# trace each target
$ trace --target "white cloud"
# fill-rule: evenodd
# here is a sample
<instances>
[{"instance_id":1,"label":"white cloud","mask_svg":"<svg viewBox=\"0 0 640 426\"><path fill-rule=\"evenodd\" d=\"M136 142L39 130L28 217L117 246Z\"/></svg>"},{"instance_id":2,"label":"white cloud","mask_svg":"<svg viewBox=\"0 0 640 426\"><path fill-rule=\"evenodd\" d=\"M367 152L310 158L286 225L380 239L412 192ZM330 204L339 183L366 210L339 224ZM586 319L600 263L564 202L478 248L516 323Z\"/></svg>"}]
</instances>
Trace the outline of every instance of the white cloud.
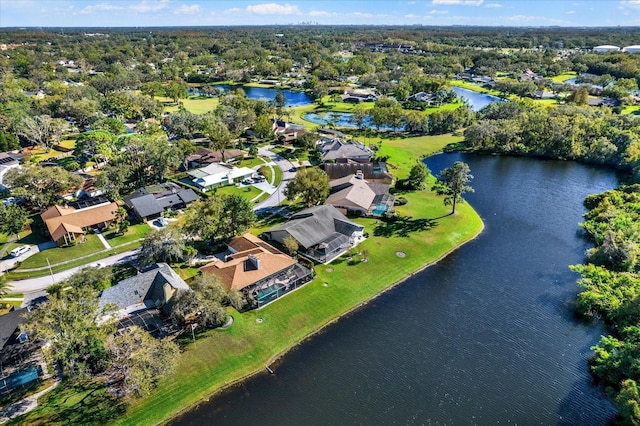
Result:
<instances>
[{"instance_id":1,"label":"white cloud","mask_svg":"<svg viewBox=\"0 0 640 426\"><path fill-rule=\"evenodd\" d=\"M78 12L80 14L91 14L95 12L108 11L121 10L125 9L123 7L107 3L101 3L95 5L87 6Z\"/></svg>"},{"instance_id":2,"label":"white cloud","mask_svg":"<svg viewBox=\"0 0 640 426\"><path fill-rule=\"evenodd\" d=\"M433 9L428 13L431 15L443 14L447 14L449 12L447 11L441 10L443 11Z\"/></svg>"},{"instance_id":3,"label":"white cloud","mask_svg":"<svg viewBox=\"0 0 640 426\"><path fill-rule=\"evenodd\" d=\"M475 6L479 6L485 1L483 0L432 0L432 4L437 5L462 5Z\"/></svg>"},{"instance_id":4,"label":"white cloud","mask_svg":"<svg viewBox=\"0 0 640 426\"><path fill-rule=\"evenodd\" d=\"M328 17L337 16L337 14L333 12L322 11L318 10L313 10L308 13L308 16L317 17Z\"/></svg>"},{"instance_id":5,"label":"white cloud","mask_svg":"<svg viewBox=\"0 0 640 426\"><path fill-rule=\"evenodd\" d=\"M129 9L133 11L142 13L159 11L166 8L169 0L150 1L144 0L137 4L129 6Z\"/></svg>"},{"instance_id":6,"label":"white cloud","mask_svg":"<svg viewBox=\"0 0 640 426\"><path fill-rule=\"evenodd\" d=\"M362 18L373 18L375 15L369 13L357 12L354 12L349 14L349 16L352 16ZM380 16L379 14L378 16Z\"/></svg>"},{"instance_id":7,"label":"white cloud","mask_svg":"<svg viewBox=\"0 0 640 426\"><path fill-rule=\"evenodd\" d=\"M189 6L184 4L179 8L174 11L174 14L180 14L191 15L200 13L200 6L196 4Z\"/></svg>"},{"instance_id":8,"label":"white cloud","mask_svg":"<svg viewBox=\"0 0 640 426\"><path fill-rule=\"evenodd\" d=\"M484 6L487 8L502 8L503 6L502 4L494 3L489 3Z\"/></svg>"},{"instance_id":9,"label":"white cloud","mask_svg":"<svg viewBox=\"0 0 640 426\"><path fill-rule=\"evenodd\" d=\"M301 13L297 5L270 3L262 3L264 4L251 5L247 6L246 10L250 13L261 15L297 15Z\"/></svg>"},{"instance_id":10,"label":"white cloud","mask_svg":"<svg viewBox=\"0 0 640 426\"><path fill-rule=\"evenodd\" d=\"M404 15L404 18L409 19L417 19L421 18L420 16L412 14L411 14Z\"/></svg>"},{"instance_id":11,"label":"white cloud","mask_svg":"<svg viewBox=\"0 0 640 426\"><path fill-rule=\"evenodd\" d=\"M229 14L235 14L241 12L241 9L237 8L232 8L225 10L224 13Z\"/></svg>"},{"instance_id":12,"label":"white cloud","mask_svg":"<svg viewBox=\"0 0 640 426\"><path fill-rule=\"evenodd\" d=\"M624 8L640 9L640 0L626 0L620 2L620 6Z\"/></svg>"},{"instance_id":13,"label":"white cloud","mask_svg":"<svg viewBox=\"0 0 640 426\"><path fill-rule=\"evenodd\" d=\"M574 14L577 12L573 10L569 10L571 11L567 11L566 14Z\"/></svg>"}]
</instances>

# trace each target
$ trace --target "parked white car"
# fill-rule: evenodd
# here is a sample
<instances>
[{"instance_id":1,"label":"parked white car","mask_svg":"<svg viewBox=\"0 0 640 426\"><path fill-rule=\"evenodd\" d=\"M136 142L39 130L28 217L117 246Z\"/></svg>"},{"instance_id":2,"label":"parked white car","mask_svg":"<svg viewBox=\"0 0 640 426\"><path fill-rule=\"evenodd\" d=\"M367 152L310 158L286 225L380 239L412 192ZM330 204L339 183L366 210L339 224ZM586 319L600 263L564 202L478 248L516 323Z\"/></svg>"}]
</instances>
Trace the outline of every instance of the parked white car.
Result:
<instances>
[{"instance_id":1,"label":"parked white car","mask_svg":"<svg viewBox=\"0 0 640 426\"><path fill-rule=\"evenodd\" d=\"M14 249L10 252L10 256L15 258L19 256L30 251L31 247L29 246L23 245L25 246L21 246Z\"/></svg>"}]
</instances>

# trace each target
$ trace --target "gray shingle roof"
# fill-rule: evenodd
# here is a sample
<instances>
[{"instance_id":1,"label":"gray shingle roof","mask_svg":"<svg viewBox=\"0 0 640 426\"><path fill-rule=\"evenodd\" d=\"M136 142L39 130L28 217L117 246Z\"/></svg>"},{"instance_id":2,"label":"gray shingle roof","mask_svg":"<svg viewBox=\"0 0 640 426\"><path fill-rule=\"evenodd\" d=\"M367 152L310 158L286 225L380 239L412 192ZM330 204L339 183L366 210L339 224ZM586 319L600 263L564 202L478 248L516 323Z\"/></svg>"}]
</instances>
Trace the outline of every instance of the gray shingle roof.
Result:
<instances>
[{"instance_id":1,"label":"gray shingle roof","mask_svg":"<svg viewBox=\"0 0 640 426\"><path fill-rule=\"evenodd\" d=\"M323 153L322 158L324 160L334 160L344 158L371 158L375 154L368 148L361 143L356 141L349 143L339 139L323 144L320 149Z\"/></svg>"},{"instance_id":2,"label":"gray shingle roof","mask_svg":"<svg viewBox=\"0 0 640 426\"><path fill-rule=\"evenodd\" d=\"M125 198L125 202L128 207L135 210L137 215L144 218L162 213L166 209L171 208L177 205L187 205L199 199L198 195L191 189L185 189L173 184L164 184L165 190L153 194L143 188L138 189L133 193Z\"/></svg>"},{"instance_id":3,"label":"gray shingle roof","mask_svg":"<svg viewBox=\"0 0 640 426\"><path fill-rule=\"evenodd\" d=\"M4 315L0 316L0 349L4 347L11 339L17 328L22 324L26 322L26 319L21 316L27 312L27 308L23 308L14 310Z\"/></svg>"},{"instance_id":4,"label":"gray shingle roof","mask_svg":"<svg viewBox=\"0 0 640 426\"><path fill-rule=\"evenodd\" d=\"M188 204L195 201L199 199L198 195L191 189L184 189L178 193L178 195L182 200L185 204Z\"/></svg>"},{"instance_id":5,"label":"gray shingle roof","mask_svg":"<svg viewBox=\"0 0 640 426\"><path fill-rule=\"evenodd\" d=\"M147 194L130 200L130 203L138 215L143 218L162 213L165 210L152 194Z\"/></svg>"},{"instance_id":6,"label":"gray shingle roof","mask_svg":"<svg viewBox=\"0 0 640 426\"><path fill-rule=\"evenodd\" d=\"M324 205L308 208L292 216L288 222L277 226L266 232L285 231L295 238L302 247L309 248L327 239L333 234L337 232L347 235L351 235L354 231L363 229L363 227L350 221L332 205Z\"/></svg>"},{"instance_id":7,"label":"gray shingle roof","mask_svg":"<svg viewBox=\"0 0 640 426\"><path fill-rule=\"evenodd\" d=\"M330 180L333 180L345 177L352 174L356 174L358 171L362 171L365 180L385 180L390 182L393 178L392 174L388 170L386 163L382 162L359 163L355 162L339 162L335 163L326 163L322 165L323 170L326 172Z\"/></svg>"},{"instance_id":8,"label":"gray shingle roof","mask_svg":"<svg viewBox=\"0 0 640 426\"><path fill-rule=\"evenodd\" d=\"M189 286L165 263L158 263L151 269L132 277L119 282L118 284L103 291L100 298L100 309L102 309L108 304L116 304L120 310L129 311L139 309L144 309L156 307L160 307L166 303L173 294L172 290L190 290ZM167 289L165 285L169 285L172 289Z\"/></svg>"}]
</instances>

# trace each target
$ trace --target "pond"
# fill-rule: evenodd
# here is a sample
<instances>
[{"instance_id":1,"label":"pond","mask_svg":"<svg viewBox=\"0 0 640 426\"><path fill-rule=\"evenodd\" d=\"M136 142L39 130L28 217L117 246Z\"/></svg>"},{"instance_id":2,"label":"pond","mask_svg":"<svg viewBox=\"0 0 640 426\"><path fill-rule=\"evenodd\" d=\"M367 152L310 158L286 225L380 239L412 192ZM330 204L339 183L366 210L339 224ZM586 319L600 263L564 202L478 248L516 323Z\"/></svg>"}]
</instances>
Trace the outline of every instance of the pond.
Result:
<instances>
[{"instance_id":1,"label":"pond","mask_svg":"<svg viewBox=\"0 0 640 426\"><path fill-rule=\"evenodd\" d=\"M505 99L495 96L477 92L463 88L454 86L450 88L461 98L467 100L473 111L478 111L489 104L493 102L500 102L505 101Z\"/></svg>"},{"instance_id":2,"label":"pond","mask_svg":"<svg viewBox=\"0 0 640 426\"><path fill-rule=\"evenodd\" d=\"M275 375L262 374L206 402L173 423L180 425L225 425L434 424L605 425L615 414L615 407L591 381L587 366L591 348L605 331L601 325L583 323L573 315L577 277L567 266L582 261L587 245L577 225L585 211L582 203L585 195L614 188L618 181L611 172L574 163L505 157L448 154L430 158L426 165L436 172L460 159L470 164L475 192L466 197L482 217L486 227L480 236L433 266L412 277L293 350L275 367Z\"/></svg>"},{"instance_id":3,"label":"pond","mask_svg":"<svg viewBox=\"0 0 640 426\"><path fill-rule=\"evenodd\" d=\"M333 126L347 128L358 128L352 121L352 113L332 112L319 112L317 113L305 113L303 116L304 119L313 123L321 125L328 125L330 122ZM370 128L376 128L369 116L367 116L364 121L364 125ZM394 130L389 126L381 126L379 130ZM404 126L402 126L396 130L403 130Z\"/></svg>"},{"instance_id":4,"label":"pond","mask_svg":"<svg viewBox=\"0 0 640 426\"><path fill-rule=\"evenodd\" d=\"M234 86L230 85L215 85L212 87L220 89L226 92L240 88L243 89L248 98L269 101L273 101L279 89L270 87L266 88L262 87L255 87L238 85ZM288 107L308 105L312 103L312 99L306 92L287 89L281 89L285 98L285 106ZM190 89L189 93L192 94L199 95L202 93L197 89Z\"/></svg>"}]
</instances>

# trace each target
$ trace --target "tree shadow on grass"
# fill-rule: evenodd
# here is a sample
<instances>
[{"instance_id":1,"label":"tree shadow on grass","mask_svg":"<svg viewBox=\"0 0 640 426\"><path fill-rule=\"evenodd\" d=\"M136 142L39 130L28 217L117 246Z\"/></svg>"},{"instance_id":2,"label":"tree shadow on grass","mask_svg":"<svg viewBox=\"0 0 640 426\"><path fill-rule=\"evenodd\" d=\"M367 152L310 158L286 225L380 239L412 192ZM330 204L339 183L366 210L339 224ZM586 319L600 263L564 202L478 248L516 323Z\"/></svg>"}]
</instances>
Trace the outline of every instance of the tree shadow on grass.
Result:
<instances>
[{"instance_id":1,"label":"tree shadow on grass","mask_svg":"<svg viewBox=\"0 0 640 426\"><path fill-rule=\"evenodd\" d=\"M410 217L398 217L396 218L384 219L374 230L374 235L382 237L407 237L412 233L430 230L437 226L439 224L433 219L424 218L414 219Z\"/></svg>"},{"instance_id":2,"label":"tree shadow on grass","mask_svg":"<svg viewBox=\"0 0 640 426\"><path fill-rule=\"evenodd\" d=\"M27 423L36 425L55 424L104 424L124 415L126 409L125 400L109 393L101 380L75 383L63 383L51 392L42 397L40 403L43 407L39 409L26 419Z\"/></svg>"}]
</instances>

